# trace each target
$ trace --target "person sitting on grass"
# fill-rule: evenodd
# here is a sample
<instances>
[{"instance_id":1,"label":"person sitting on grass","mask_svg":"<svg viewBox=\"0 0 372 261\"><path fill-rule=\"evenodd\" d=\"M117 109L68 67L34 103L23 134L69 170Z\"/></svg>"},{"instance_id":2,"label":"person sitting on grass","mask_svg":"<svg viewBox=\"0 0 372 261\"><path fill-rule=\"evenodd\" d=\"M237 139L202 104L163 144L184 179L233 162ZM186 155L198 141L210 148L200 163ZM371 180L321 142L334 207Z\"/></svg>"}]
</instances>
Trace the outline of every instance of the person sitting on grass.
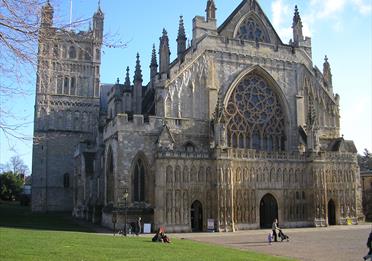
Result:
<instances>
[{"instance_id":1,"label":"person sitting on grass","mask_svg":"<svg viewBox=\"0 0 372 261\"><path fill-rule=\"evenodd\" d=\"M169 243L171 242L168 236L166 234L165 236L164 228L163 227L159 228L156 232L156 233L152 239L153 242L158 242Z\"/></svg>"}]
</instances>

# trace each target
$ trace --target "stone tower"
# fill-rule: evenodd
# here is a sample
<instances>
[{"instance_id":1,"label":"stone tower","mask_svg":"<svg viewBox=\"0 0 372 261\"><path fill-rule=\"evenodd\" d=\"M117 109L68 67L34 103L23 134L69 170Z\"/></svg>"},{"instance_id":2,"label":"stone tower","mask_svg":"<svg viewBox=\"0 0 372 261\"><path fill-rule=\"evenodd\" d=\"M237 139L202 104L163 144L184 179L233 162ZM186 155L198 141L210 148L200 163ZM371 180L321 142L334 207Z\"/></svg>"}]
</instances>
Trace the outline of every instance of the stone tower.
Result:
<instances>
[{"instance_id":1,"label":"stone tower","mask_svg":"<svg viewBox=\"0 0 372 261\"><path fill-rule=\"evenodd\" d=\"M42 9L42 18L39 32L38 55L38 60L34 122L34 135L32 169L32 211L63 211L72 210L73 162L74 148L79 142L88 140L94 133L98 124L99 98L101 51L103 36L103 26L104 16L99 6L93 18L93 29L77 33L73 31L61 30L53 26L53 8L49 1Z\"/></svg>"}]
</instances>

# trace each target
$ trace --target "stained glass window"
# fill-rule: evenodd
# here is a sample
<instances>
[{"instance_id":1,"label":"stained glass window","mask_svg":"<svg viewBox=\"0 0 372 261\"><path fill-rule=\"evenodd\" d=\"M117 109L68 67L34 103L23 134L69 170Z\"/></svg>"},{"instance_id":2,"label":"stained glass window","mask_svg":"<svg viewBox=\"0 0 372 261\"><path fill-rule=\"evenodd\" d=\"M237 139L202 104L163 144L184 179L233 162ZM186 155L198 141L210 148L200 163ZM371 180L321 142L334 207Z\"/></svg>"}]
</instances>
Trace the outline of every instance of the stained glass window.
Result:
<instances>
[{"instance_id":1,"label":"stained glass window","mask_svg":"<svg viewBox=\"0 0 372 261\"><path fill-rule=\"evenodd\" d=\"M263 78L255 74L250 74L241 81L232 93L226 106L228 145L231 147L252 149L270 151L280 151L285 150L285 144L286 138L285 133L284 114L279 99L277 95Z\"/></svg>"},{"instance_id":2,"label":"stained glass window","mask_svg":"<svg viewBox=\"0 0 372 261\"><path fill-rule=\"evenodd\" d=\"M242 22L239 27L236 37L242 40L249 40L261 42L269 42L269 38L266 34L261 24L251 17L249 17Z\"/></svg>"}]
</instances>

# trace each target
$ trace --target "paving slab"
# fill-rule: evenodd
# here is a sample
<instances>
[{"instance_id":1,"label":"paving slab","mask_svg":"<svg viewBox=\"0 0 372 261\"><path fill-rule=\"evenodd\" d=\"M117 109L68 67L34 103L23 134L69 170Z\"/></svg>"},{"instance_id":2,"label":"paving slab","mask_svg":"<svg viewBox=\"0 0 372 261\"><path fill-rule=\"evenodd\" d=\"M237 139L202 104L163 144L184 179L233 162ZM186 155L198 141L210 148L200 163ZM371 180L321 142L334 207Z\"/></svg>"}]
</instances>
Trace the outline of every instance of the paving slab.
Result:
<instances>
[{"instance_id":1,"label":"paving slab","mask_svg":"<svg viewBox=\"0 0 372 261\"><path fill-rule=\"evenodd\" d=\"M267 236L271 230L259 230L239 231L232 233L198 233L170 234L170 236L182 239L187 239L207 243L217 244L238 249L266 253L275 256L279 256L290 257L305 261L354 261L363 260L362 258L367 252L366 242L372 227L370 223L361 225L343 226L334 226L323 228L306 228L286 229L282 230L290 237L290 242L274 242L270 245L267 241Z\"/></svg>"}]
</instances>

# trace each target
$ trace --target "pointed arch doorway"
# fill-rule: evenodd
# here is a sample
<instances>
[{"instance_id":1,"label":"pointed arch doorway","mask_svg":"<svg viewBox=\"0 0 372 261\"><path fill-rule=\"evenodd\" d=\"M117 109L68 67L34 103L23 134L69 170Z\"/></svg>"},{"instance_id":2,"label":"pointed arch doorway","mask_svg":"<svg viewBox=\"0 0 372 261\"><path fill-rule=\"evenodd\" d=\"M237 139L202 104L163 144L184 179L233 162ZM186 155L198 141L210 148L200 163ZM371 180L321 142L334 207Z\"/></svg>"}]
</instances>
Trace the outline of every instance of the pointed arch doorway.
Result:
<instances>
[{"instance_id":1,"label":"pointed arch doorway","mask_svg":"<svg viewBox=\"0 0 372 261\"><path fill-rule=\"evenodd\" d=\"M203 219L202 204L199 202L201 201L195 200L191 206L191 216L190 214L191 220L191 224L192 232L202 232L203 230Z\"/></svg>"},{"instance_id":2,"label":"pointed arch doorway","mask_svg":"<svg viewBox=\"0 0 372 261\"><path fill-rule=\"evenodd\" d=\"M278 219L278 205L276 199L271 194L267 194L261 199L260 204L260 228L271 228L273 223L274 219Z\"/></svg>"},{"instance_id":3,"label":"pointed arch doorway","mask_svg":"<svg viewBox=\"0 0 372 261\"><path fill-rule=\"evenodd\" d=\"M328 203L328 225L336 225L336 210L334 201L331 199Z\"/></svg>"}]
</instances>

